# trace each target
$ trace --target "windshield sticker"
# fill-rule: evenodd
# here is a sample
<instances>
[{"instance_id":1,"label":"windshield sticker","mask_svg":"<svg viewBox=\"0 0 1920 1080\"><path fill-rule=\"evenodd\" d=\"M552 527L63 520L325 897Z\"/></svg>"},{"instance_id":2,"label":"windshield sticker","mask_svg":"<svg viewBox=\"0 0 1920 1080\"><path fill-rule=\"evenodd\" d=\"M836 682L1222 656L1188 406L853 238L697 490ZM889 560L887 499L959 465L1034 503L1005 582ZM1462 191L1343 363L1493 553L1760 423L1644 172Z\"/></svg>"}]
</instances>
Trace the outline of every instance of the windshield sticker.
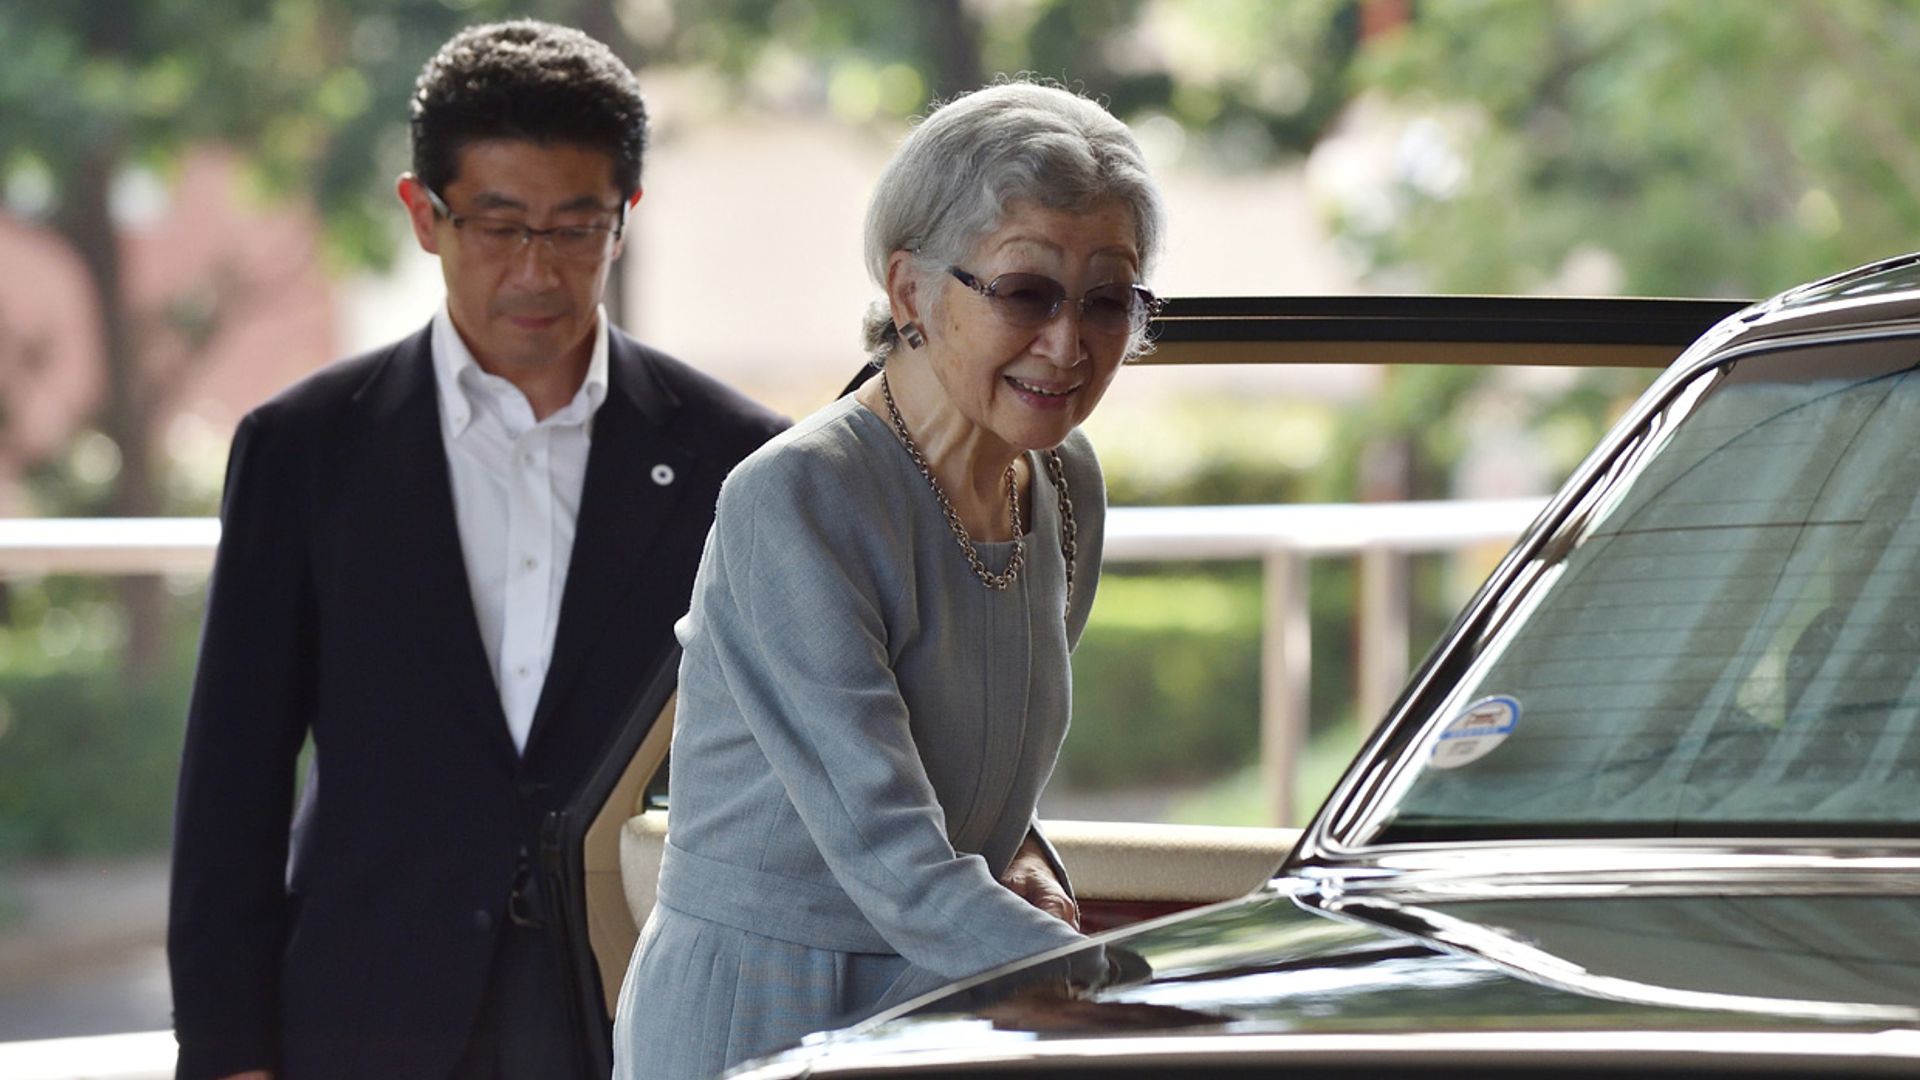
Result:
<instances>
[{"instance_id":1,"label":"windshield sticker","mask_svg":"<svg viewBox=\"0 0 1920 1080\"><path fill-rule=\"evenodd\" d=\"M1441 733L1434 747L1430 764L1434 769L1451 769L1465 766L1482 758L1507 739L1516 726L1520 713L1519 703L1511 696L1497 695L1481 699L1467 706Z\"/></svg>"}]
</instances>

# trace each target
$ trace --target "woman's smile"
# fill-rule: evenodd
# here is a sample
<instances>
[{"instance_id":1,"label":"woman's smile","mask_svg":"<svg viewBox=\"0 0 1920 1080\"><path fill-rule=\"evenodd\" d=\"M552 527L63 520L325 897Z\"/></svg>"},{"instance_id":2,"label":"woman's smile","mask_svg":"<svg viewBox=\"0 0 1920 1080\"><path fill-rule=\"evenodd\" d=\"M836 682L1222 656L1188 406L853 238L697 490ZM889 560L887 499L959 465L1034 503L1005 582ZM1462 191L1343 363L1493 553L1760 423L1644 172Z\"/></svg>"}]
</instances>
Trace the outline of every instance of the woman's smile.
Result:
<instances>
[{"instance_id":1,"label":"woman's smile","mask_svg":"<svg viewBox=\"0 0 1920 1080\"><path fill-rule=\"evenodd\" d=\"M1002 378L1011 387L1022 402L1032 407L1051 410L1067 408L1080 387L1080 382L1064 383L1045 380L1027 379L1011 375Z\"/></svg>"}]
</instances>

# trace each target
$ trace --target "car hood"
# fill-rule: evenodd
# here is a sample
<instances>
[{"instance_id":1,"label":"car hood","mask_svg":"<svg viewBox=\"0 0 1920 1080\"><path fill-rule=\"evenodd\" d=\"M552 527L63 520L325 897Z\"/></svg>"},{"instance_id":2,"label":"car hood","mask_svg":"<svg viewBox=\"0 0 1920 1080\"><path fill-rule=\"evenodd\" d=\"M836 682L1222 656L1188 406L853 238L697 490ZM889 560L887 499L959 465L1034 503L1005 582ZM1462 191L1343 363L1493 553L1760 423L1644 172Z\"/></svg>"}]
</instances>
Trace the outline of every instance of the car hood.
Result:
<instances>
[{"instance_id":1,"label":"car hood","mask_svg":"<svg viewBox=\"0 0 1920 1080\"><path fill-rule=\"evenodd\" d=\"M1329 889L1325 884L1284 877L1248 897L1106 936L1099 943L1136 972L1132 981L1072 995L1033 981L1030 966L1007 971L849 1029L817 1036L776 1061L800 1069L825 1054L838 1066L880 1065L890 1056L944 1050L1017 1054L1021 1044L1151 1035L1161 1040L1246 1035L1459 1032L1879 1031L1920 1027L1920 896L1880 893L1829 894L1750 883L1732 894L1670 887L1646 892L1594 880L1516 895L1510 888L1453 881L1445 890Z\"/></svg>"}]
</instances>

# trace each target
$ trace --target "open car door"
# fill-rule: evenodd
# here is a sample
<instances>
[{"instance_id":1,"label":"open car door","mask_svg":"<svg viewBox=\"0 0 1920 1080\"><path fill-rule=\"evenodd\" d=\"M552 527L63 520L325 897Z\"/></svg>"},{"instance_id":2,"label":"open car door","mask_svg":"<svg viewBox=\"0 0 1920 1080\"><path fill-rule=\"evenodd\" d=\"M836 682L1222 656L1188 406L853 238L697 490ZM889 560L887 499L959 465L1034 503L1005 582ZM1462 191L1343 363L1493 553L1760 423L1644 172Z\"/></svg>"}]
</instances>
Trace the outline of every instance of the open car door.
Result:
<instances>
[{"instance_id":1,"label":"open car door","mask_svg":"<svg viewBox=\"0 0 1920 1080\"><path fill-rule=\"evenodd\" d=\"M646 784L664 773L670 743L680 650L670 649L630 707L628 716L589 782L566 809L551 813L543 824L540 858L541 880L568 995L567 1008L580 1040L577 1053L588 1075L611 1076L611 1016L644 912L636 915L623 888L621 834L644 805ZM654 847L652 874L631 874L636 884L644 877L649 907L660 848ZM662 820L658 840L663 846L666 832Z\"/></svg>"}]
</instances>

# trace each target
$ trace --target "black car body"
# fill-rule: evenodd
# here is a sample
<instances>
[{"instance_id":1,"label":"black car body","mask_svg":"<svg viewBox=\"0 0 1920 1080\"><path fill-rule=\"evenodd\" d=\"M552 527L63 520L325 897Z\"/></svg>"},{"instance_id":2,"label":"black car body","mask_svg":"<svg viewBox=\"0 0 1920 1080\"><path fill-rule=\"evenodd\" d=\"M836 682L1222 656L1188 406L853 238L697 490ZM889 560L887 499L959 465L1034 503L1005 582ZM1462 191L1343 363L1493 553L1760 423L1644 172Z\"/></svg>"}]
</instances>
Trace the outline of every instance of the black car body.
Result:
<instances>
[{"instance_id":1,"label":"black car body","mask_svg":"<svg viewBox=\"0 0 1920 1080\"><path fill-rule=\"evenodd\" d=\"M1107 986L1068 989L1037 978L1046 958L980 979L741 1070L753 1077L1018 1075L1793 1076L1920 1075L1920 257L1903 257L1803 287L1723 319L1674 362L1551 502L1437 646L1274 877L1248 896L1099 936L1121 976Z\"/></svg>"}]
</instances>

